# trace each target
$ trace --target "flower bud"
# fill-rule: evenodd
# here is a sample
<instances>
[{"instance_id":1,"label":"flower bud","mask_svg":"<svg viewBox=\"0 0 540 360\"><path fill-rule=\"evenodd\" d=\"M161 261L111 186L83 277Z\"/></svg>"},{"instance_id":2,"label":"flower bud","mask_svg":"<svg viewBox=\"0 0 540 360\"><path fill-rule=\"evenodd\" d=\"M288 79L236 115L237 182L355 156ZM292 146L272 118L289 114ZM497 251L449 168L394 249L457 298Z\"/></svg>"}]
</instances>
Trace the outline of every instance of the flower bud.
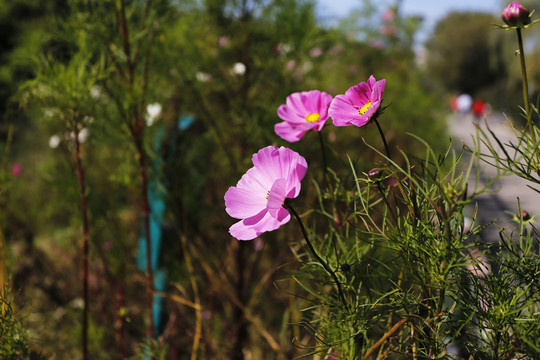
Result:
<instances>
[{"instance_id":1,"label":"flower bud","mask_svg":"<svg viewBox=\"0 0 540 360\"><path fill-rule=\"evenodd\" d=\"M380 177L382 173L382 171L380 169L376 168L369 170L367 174L370 179L375 179Z\"/></svg>"},{"instance_id":2,"label":"flower bud","mask_svg":"<svg viewBox=\"0 0 540 360\"><path fill-rule=\"evenodd\" d=\"M524 221L527 221L531 219L531 217L529 213L527 211L523 210L522 209L521 214L517 213L519 219L520 216Z\"/></svg>"},{"instance_id":3,"label":"flower bud","mask_svg":"<svg viewBox=\"0 0 540 360\"><path fill-rule=\"evenodd\" d=\"M340 269L345 272L349 271L351 267L350 266L349 264L345 263L343 264L341 264Z\"/></svg>"},{"instance_id":4,"label":"flower bud","mask_svg":"<svg viewBox=\"0 0 540 360\"><path fill-rule=\"evenodd\" d=\"M520 28L531 23L529 10L524 7L518 1L514 1L508 5L503 11L501 15L502 19L508 26Z\"/></svg>"}]
</instances>

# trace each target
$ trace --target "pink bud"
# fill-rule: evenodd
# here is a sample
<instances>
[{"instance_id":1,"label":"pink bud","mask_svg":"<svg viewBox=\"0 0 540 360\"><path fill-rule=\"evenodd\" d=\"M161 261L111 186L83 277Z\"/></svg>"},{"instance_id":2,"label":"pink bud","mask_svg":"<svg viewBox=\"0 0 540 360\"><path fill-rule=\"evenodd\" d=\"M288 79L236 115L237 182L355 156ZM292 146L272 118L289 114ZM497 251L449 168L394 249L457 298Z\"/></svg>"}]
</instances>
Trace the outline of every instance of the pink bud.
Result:
<instances>
[{"instance_id":1,"label":"pink bud","mask_svg":"<svg viewBox=\"0 0 540 360\"><path fill-rule=\"evenodd\" d=\"M518 1L514 1L508 5L503 11L501 15L503 21L508 25L512 27L517 27L519 28L531 23L529 10L524 7Z\"/></svg>"},{"instance_id":2,"label":"pink bud","mask_svg":"<svg viewBox=\"0 0 540 360\"><path fill-rule=\"evenodd\" d=\"M374 168L367 172L368 177L372 179L375 178L379 178L381 176L382 172L380 169L376 168Z\"/></svg>"},{"instance_id":3,"label":"pink bud","mask_svg":"<svg viewBox=\"0 0 540 360\"><path fill-rule=\"evenodd\" d=\"M522 209L521 214L517 213L519 219L520 215L521 215L521 218L525 221L527 221L531 219L531 217L529 213L527 211L523 210Z\"/></svg>"}]
</instances>

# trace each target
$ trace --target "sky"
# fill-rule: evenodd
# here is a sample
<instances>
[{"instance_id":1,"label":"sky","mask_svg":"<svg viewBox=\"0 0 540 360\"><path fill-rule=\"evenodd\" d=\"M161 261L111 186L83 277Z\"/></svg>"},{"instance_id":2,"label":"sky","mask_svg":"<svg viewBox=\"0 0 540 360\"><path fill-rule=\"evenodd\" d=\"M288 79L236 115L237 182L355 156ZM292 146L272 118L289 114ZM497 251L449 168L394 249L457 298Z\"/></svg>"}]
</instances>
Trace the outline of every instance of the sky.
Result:
<instances>
[{"instance_id":1,"label":"sky","mask_svg":"<svg viewBox=\"0 0 540 360\"><path fill-rule=\"evenodd\" d=\"M427 38L434 28L436 22L452 11L481 11L499 14L505 6L503 0L401 0L401 5L400 10L403 15L421 15L424 19L423 25L418 35L417 41L422 42ZM362 4L362 0L317 0L317 13L325 17L335 17L345 16L350 9L358 8ZM388 0L384 2L390 4L395 3L395 1ZM377 4L377 1L372 2Z\"/></svg>"}]
</instances>

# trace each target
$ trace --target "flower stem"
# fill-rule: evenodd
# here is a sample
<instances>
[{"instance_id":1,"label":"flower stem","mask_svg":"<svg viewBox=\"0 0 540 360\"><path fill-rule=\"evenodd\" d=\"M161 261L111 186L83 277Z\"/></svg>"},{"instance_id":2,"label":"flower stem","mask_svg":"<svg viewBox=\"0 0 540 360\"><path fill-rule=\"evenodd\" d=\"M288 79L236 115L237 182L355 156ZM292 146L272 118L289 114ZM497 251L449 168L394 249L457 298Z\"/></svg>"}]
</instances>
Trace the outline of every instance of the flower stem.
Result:
<instances>
[{"instance_id":1,"label":"flower stem","mask_svg":"<svg viewBox=\"0 0 540 360\"><path fill-rule=\"evenodd\" d=\"M4 217L6 213L2 207L3 203L0 202L0 208L2 212L0 212L0 298L7 298L7 289L8 283L6 263L6 242L5 238L3 234L3 229L5 222L6 218ZM2 158L0 162L0 171L7 166L8 157L13 137L13 133L14 127L11 123L8 128L7 141L5 141L5 145L3 154ZM0 316L4 316L7 309L7 304L4 302L0 302ZM4 191L7 189L4 187L2 190L2 186L5 186L4 184L0 184L0 191Z\"/></svg>"},{"instance_id":2,"label":"flower stem","mask_svg":"<svg viewBox=\"0 0 540 360\"><path fill-rule=\"evenodd\" d=\"M387 156L390 160L391 158L391 156L387 142L381 127L376 117L374 120L374 121L377 126L379 132L383 142Z\"/></svg>"},{"instance_id":3,"label":"flower stem","mask_svg":"<svg viewBox=\"0 0 540 360\"><path fill-rule=\"evenodd\" d=\"M377 180L376 183L378 189L388 209L388 211L390 214L395 223L397 223L397 217L393 210L383 189L380 180Z\"/></svg>"},{"instance_id":4,"label":"flower stem","mask_svg":"<svg viewBox=\"0 0 540 360\"><path fill-rule=\"evenodd\" d=\"M150 344L150 348L152 352L152 340L154 339L153 316L153 294L154 288L151 258L150 217L150 209L148 197L148 182L147 173L148 169L146 163L145 153L142 141L142 134L138 133L134 140L136 144L137 156L139 163L139 173L141 184L141 191L143 218L145 239L146 257L146 286L147 308L148 321L147 334ZM153 353L150 359L154 359Z\"/></svg>"},{"instance_id":5,"label":"flower stem","mask_svg":"<svg viewBox=\"0 0 540 360\"><path fill-rule=\"evenodd\" d=\"M323 136L322 135L322 128L321 131L318 132L322 155L322 159L324 171L324 176L326 179L327 175L327 163L326 154Z\"/></svg>"},{"instance_id":6,"label":"flower stem","mask_svg":"<svg viewBox=\"0 0 540 360\"><path fill-rule=\"evenodd\" d=\"M530 134L534 144L535 152L536 154L537 142L535 133L533 127L532 117L530 103L528 91L528 81L527 77L525 59L521 29L522 28L516 28L518 39L519 51L521 70L522 83L523 87L524 107L525 111Z\"/></svg>"},{"instance_id":7,"label":"flower stem","mask_svg":"<svg viewBox=\"0 0 540 360\"><path fill-rule=\"evenodd\" d=\"M330 267L322 258L317 252L310 241L306 230L300 217L296 211L285 201L284 208L290 211L297 220L301 229L303 235L309 248L313 255L328 273L333 279L337 286L340 297L341 300L347 310L349 309L348 304L343 293L342 289L341 284L334 271Z\"/></svg>"},{"instance_id":8,"label":"flower stem","mask_svg":"<svg viewBox=\"0 0 540 360\"><path fill-rule=\"evenodd\" d=\"M88 222L86 202L86 193L83 168L81 162L81 148L80 150L79 132L76 130L75 137L75 141L76 149L75 153L76 173L78 179L79 185L81 207L82 225L82 275L83 297L82 350L82 356L84 360L88 359L89 354L88 353L88 303L88 236L89 232L88 227Z\"/></svg>"}]
</instances>

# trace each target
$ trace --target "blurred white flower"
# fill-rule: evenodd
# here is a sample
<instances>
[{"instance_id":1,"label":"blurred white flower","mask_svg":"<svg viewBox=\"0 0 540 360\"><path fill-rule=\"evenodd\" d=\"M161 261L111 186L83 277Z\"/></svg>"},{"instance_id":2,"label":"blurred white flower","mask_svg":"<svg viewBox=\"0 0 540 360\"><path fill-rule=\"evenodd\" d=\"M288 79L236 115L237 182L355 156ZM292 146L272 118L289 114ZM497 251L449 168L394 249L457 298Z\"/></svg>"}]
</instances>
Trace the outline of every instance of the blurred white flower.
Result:
<instances>
[{"instance_id":1,"label":"blurred white flower","mask_svg":"<svg viewBox=\"0 0 540 360\"><path fill-rule=\"evenodd\" d=\"M53 118L55 113L55 110L52 108L46 108L43 113L45 117L49 118Z\"/></svg>"},{"instance_id":2,"label":"blurred white flower","mask_svg":"<svg viewBox=\"0 0 540 360\"><path fill-rule=\"evenodd\" d=\"M84 300L81 298L79 297L72 300L69 305L73 308L78 309L82 309L84 306Z\"/></svg>"},{"instance_id":3,"label":"blurred white flower","mask_svg":"<svg viewBox=\"0 0 540 360\"><path fill-rule=\"evenodd\" d=\"M285 55L293 50L293 47L291 46L293 45L280 43L281 44L278 44L275 50L279 54Z\"/></svg>"},{"instance_id":4,"label":"blurred white flower","mask_svg":"<svg viewBox=\"0 0 540 360\"><path fill-rule=\"evenodd\" d=\"M158 103L155 103L147 105L146 112L146 122L147 126L152 126L157 118L158 118L162 111L162 105Z\"/></svg>"},{"instance_id":5,"label":"blurred white flower","mask_svg":"<svg viewBox=\"0 0 540 360\"><path fill-rule=\"evenodd\" d=\"M94 118L91 116L84 116L83 121L85 123L90 124L94 122Z\"/></svg>"},{"instance_id":6,"label":"blurred white flower","mask_svg":"<svg viewBox=\"0 0 540 360\"><path fill-rule=\"evenodd\" d=\"M90 96L95 99L100 98L102 93L101 89L98 85L94 85L90 90Z\"/></svg>"},{"instance_id":7,"label":"blurred white flower","mask_svg":"<svg viewBox=\"0 0 540 360\"><path fill-rule=\"evenodd\" d=\"M231 70L231 72L233 75L237 75L241 76L245 74L246 70L246 65L240 62L238 62L234 64Z\"/></svg>"},{"instance_id":8,"label":"blurred white flower","mask_svg":"<svg viewBox=\"0 0 540 360\"><path fill-rule=\"evenodd\" d=\"M303 74L307 73L313 69L313 64L310 62L308 61L303 64L302 63L301 70Z\"/></svg>"},{"instance_id":9,"label":"blurred white flower","mask_svg":"<svg viewBox=\"0 0 540 360\"><path fill-rule=\"evenodd\" d=\"M57 148L59 145L61 141L60 137L57 135L52 135L49 140L49 147L53 149Z\"/></svg>"},{"instance_id":10,"label":"blurred white flower","mask_svg":"<svg viewBox=\"0 0 540 360\"><path fill-rule=\"evenodd\" d=\"M89 130L86 128L82 128L78 133L78 142L81 143L85 143L88 138L89 134ZM75 132L73 131L66 131L64 136L66 140L71 142L75 140Z\"/></svg>"},{"instance_id":11,"label":"blurred white flower","mask_svg":"<svg viewBox=\"0 0 540 360\"><path fill-rule=\"evenodd\" d=\"M79 143L83 143L87 141L89 134L89 130L86 128L84 128L79 131L78 138Z\"/></svg>"},{"instance_id":12,"label":"blurred white flower","mask_svg":"<svg viewBox=\"0 0 540 360\"><path fill-rule=\"evenodd\" d=\"M203 72L197 72L195 75L196 79L201 82L206 82L210 81L212 77L211 76L210 74Z\"/></svg>"},{"instance_id":13,"label":"blurred white flower","mask_svg":"<svg viewBox=\"0 0 540 360\"><path fill-rule=\"evenodd\" d=\"M457 107L458 111L464 113L469 111L472 105L472 99L470 95L468 94L462 94L457 97Z\"/></svg>"}]
</instances>

